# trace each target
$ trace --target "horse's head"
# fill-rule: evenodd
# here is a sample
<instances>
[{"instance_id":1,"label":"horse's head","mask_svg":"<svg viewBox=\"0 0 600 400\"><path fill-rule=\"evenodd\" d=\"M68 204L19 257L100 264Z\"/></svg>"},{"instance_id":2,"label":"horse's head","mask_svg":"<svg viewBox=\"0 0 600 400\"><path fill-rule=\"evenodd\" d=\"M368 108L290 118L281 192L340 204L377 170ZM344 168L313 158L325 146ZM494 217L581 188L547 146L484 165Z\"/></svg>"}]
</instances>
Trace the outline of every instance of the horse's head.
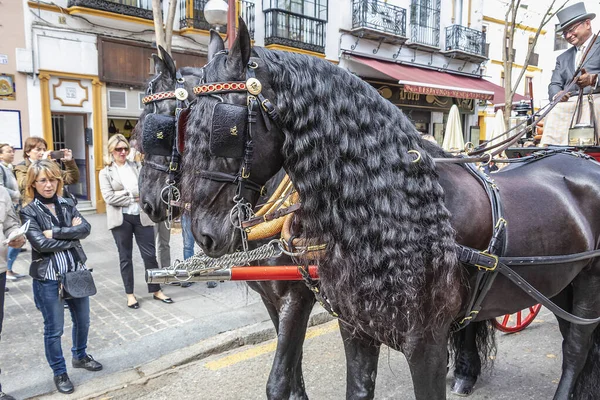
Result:
<instances>
[{"instance_id":1,"label":"horse's head","mask_svg":"<svg viewBox=\"0 0 600 400\"><path fill-rule=\"evenodd\" d=\"M204 68L206 83L198 92L193 110L188 121L188 137L186 141L183 168L183 199L191 205L193 232L196 240L209 256L218 256L233 251L239 246L241 237L240 222L248 216L248 210L256 203L263 185L281 168L283 161L281 149L284 138L277 125L275 94L270 90L268 70L264 61L259 57L251 57L252 50L248 31L244 22L240 19L238 36L229 52L224 51L223 39L212 31L208 52L208 63Z\"/></svg>"},{"instance_id":2,"label":"horse's head","mask_svg":"<svg viewBox=\"0 0 600 400\"><path fill-rule=\"evenodd\" d=\"M144 109L133 132L134 142L137 150L143 153L144 157L143 165L139 175L140 197L143 210L156 222L162 221L170 217L176 217L180 212L179 207L172 207L170 201L179 201L179 192L178 188L181 172L179 156L183 145L186 112L182 112L179 119L176 115L176 108L186 108L194 97L193 88L202 81L202 69L185 67L177 70L173 58L159 45L160 56L154 56L156 71L156 75L148 82L147 95L144 99ZM179 126L179 132L176 128L176 121Z\"/></svg>"}]
</instances>

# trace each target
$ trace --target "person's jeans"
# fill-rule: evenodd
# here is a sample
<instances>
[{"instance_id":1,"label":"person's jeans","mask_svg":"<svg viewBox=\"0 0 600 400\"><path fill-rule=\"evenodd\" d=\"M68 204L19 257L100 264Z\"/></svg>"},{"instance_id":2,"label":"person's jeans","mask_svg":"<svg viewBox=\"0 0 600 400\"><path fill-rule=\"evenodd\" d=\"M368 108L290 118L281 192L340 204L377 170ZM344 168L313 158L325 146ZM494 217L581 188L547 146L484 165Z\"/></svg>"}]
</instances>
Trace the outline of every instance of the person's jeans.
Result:
<instances>
[{"instance_id":1,"label":"person's jeans","mask_svg":"<svg viewBox=\"0 0 600 400\"><path fill-rule=\"evenodd\" d=\"M188 214L184 214L181 218L182 233L183 239L183 253L184 259L188 259L194 255L194 250L195 240L192 233L191 226L191 219Z\"/></svg>"},{"instance_id":2,"label":"person's jeans","mask_svg":"<svg viewBox=\"0 0 600 400\"><path fill-rule=\"evenodd\" d=\"M21 250L20 248L14 248L9 246L8 248L7 257L7 270L12 272L12 268L15 261L17 257Z\"/></svg>"},{"instance_id":3,"label":"person's jeans","mask_svg":"<svg viewBox=\"0 0 600 400\"><path fill-rule=\"evenodd\" d=\"M67 372L61 345L61 339L64 327L64 312L63 301L67 302L70 311L73 324L72 331L72 357L79 360L86 356L86 351L90 320L89 297L64 300L60 299L58 291L58 281L33 279L33 291L36 307L41 311L44 321L44 345L46 358L56 377Z\"/></svg>"}]
</instances>

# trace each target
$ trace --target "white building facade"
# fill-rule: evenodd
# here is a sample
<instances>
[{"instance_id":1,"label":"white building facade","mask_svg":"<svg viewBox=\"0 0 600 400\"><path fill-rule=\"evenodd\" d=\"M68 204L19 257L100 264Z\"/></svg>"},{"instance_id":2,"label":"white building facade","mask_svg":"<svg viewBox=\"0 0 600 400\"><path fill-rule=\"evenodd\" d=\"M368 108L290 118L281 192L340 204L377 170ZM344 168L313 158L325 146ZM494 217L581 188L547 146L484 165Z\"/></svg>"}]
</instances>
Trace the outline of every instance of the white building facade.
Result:
<instances>
[{"instance_id":1,"label":"white building facade","mask_svg":"<svg viewBox=\"0 0 600 400\"><path fill-rule=\"evenodd\" d=\"M484 108L503 101L503 89L493 62L488 61L488 51L494 51L489 30L495 29L484 13L484 0L256 0L236 2L236 13L247 21L256 46L308 54L333 62L364 79L407 114L420 132L432 134L441 143L449 110L455 104L460 109L465 140L477 143L486 133L480 129L485 122ZM108 138L116 132L129 135L142 110L140 102L147 81L153 74L152 54L156 52L150 0L22 0L26 38L18 71L27 77L28 135L44 137L51 148L72 148L82 174L82 180L72 191L92 208L103 212L104 205L98 189L97 176L102 167ZM173 54L178 66L201 66L205 62L209 25L204 18L203 10L208 0L179 0L173 40ZM168 2L163 1L165 16Z\"/></svg>"}]
</instances>

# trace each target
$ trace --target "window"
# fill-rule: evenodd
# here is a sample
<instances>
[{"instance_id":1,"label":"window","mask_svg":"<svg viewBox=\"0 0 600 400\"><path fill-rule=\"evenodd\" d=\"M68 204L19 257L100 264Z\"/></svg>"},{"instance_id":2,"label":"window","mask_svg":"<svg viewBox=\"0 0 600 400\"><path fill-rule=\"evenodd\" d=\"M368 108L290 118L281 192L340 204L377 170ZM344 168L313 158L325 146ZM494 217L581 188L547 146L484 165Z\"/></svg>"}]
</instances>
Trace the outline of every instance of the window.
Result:
<instances>
[{"instance_id":1,"label":"window","mask_svg":"<svg viewBox=\"0 0 600 400\"><path fill-rule=\"evenodd\" d=\"M263 11L268 11L272 9L276 9L286 11L293 13L326 21L328 17L328 0L263 0Z\"/></svg>"},{"instance_id":2,"label":"window","mask_svg":"<svg viewBox=\"0 0 600 400\"><path fill-rule=\"evenodd\" d=\"M139 92L138 95L139 100L139 104L138 105L140 110L144 110L144 105L142 101L142 100L145 96L146 95L145 92Z\"/></svg>"},{"instance_id":3,"label":"window","mask_svg":"<svg viewBox=\"0 0 600 400\"><path fill-rule=\"evenodd\" d=\"M65 141L65 115L56 115L52 114L52 125L53 147L55 149L62 149L66 148Z\"/></svg>"},{"instance_id":4,"label":"window","mask_svg":"<svg viewBox=\"0 0 600 400\"><path fill-rule=\"evenodd\" d=\"M560 24L555 24L555 28L554 49L555 51L567 49L569 46L569 44L563 36L562 33L557 32L558 27L559 28Z\"/></svg>"},{"instance_id":5,"label":"window","mask_svg":"<svg viewBox=\"0 0 600 400\"><path fill-rule=\"evenodd\" d=\"M440 0L411 0L411 13L410 17L411 31L411 41L435 47L439 47L440 25Z\"/></svg>"},{"instance_id":6,"label":"window","mask_svg":"<svg viewBox=\"0 0 600 400\"><path fill-rule=\"evenodd\" d=\"M127 109L127 92L119 90L108 90L108 108L113 109Z\"/></svg>"}]
</instances>

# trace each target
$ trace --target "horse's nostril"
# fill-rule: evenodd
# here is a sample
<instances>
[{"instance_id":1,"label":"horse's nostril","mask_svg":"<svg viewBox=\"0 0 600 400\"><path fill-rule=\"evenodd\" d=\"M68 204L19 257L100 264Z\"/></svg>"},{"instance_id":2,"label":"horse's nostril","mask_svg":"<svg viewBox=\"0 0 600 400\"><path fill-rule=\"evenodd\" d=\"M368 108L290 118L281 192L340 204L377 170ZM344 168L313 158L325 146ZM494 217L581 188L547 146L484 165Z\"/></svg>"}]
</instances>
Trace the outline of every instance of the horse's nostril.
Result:
<instances>
[{"instance_id":1,"label":"horse's nostril","mask_svg":"<svg viewBox=\"0 0 600 400\"><path fill-rule=\"evenodd\" d=\"M210 235L202 234L200 237L199 243L204 250L207 251L212 251L215 245L215 241Z\"/></svg>"},{"instance_id":2,"label":"horse's nostril","mask_svg":"<svg viewBox=\"0 0 600 400\"><path fill-rule=\"evenodd\" d=\"M151 204L147 202L143 202L142 204L142 208L146 214L150 215L153 213L153 209Z\"/></svg>"}]
</instances>

